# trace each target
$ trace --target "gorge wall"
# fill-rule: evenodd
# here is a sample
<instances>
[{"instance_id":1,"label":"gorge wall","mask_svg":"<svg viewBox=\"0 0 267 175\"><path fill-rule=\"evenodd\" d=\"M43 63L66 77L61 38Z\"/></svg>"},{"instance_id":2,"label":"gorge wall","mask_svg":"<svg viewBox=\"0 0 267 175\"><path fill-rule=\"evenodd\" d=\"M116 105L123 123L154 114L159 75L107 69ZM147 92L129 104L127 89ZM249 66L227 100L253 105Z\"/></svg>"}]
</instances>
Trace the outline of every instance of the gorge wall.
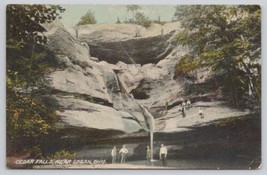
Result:
<instances>
[{"instance_id":1,"label":"gorge wall","mask_svg":"<svg viewBox=\"0 0 267 175\"><path fill-rule=\"evenodd\" d=\"M147 108L154 117L156 137L165 134L161 139L167 138L169 133L177 133L191 130L196 126L207 125L213 121L229 117L246 115L250 111L240 111L229 107L223 102L217 101L213 94L211 98L208 94L198 94L198 96L189 96L184 93L184 87L187 81L184 77L174 78L175 65L187 51L186 47L172 45L172 38L179 29L178 22L162 25L153 25L151 29L141 31L136 38L136 25L126 24L115 24L103 25L105 24L82 26L79 30L79 38L75 38L75 30L60 26L50 27L46 35L49 40L48 45L58 65L56 69L51 69L51 73L45 77L50 94L45 94L58 103L56 113L60 118L59 125L61 129L56 138L60 144L64 141L68 146L77 143L76 148L80 148L91 143L120 140L130 140L134 143L134 138L138 138L145 143L149 140L149 122L138 103ZM191 108L187 110L187 118L182 118L180 105L184 99L190 99L193 103ZM204 82L209 76L209 70L202 70L197 73L197 82ZM199 121L198 112L198 107L205 108L205 119ZM131 155L140 155L132 152L137 149L138 143L132 149ZM190 138L194 144L194 137ZM88 151L87 146L84 151Z\"/></svg>"}]
</instances>

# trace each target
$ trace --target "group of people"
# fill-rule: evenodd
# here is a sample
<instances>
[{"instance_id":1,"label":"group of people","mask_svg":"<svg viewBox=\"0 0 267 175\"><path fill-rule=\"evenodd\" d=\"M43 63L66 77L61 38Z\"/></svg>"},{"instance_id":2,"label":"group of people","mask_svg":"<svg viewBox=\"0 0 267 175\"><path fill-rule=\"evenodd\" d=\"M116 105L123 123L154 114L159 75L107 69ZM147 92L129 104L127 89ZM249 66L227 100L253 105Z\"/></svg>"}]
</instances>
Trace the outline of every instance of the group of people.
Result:
<instances>
[{"instance_id":1,"label":"group of people","mask_svg":"<svg viewBox=\"0 0 267 175\"><path fill-rule=\"evenodd\" d=\"M187 117L186 116L185 109L187 108L188 110L191 106L191 101L189 100L184 101L182 102L182 106L181 110L183 118Z\"/></svg>"},{"instance_id":2,"label":"group of people","mask_svg":"<svg viewBox=\"0 0 267 175\"><path fill-rule=\"evenodd\" d=\"M121 155L121 159L120 163L125 163L126 161L126 156L128 152L128 148L127 150L126 145L122 145L124 146L120 149L119 154ZM117 155L117 149L115 145L111 152L112 160L112 164L116 163Z\"/></svg>"},{"instance_id":3,"label":"group of people","mask_svg":"<svg viewBox=\"0 0 267 175\"><path fill-rule=\"evenodd\" d=\"M165 147L162 143L160 149L159 153L159 157L162 162L163 166L167 166L167 162L166 160L168 151L167 150L166 145ZM124 146L120 149L119 153L121 156L121 158L120 163L122 164L126 162L126 157L129 151L128 150L126 147L126 145L122 145ZM153 153L149 146L147 146L146 154L147 164L148 166L152 165L151 158L152 160L152 155ZM117 149L115 145L111 152L112 160L112 164L118 163L117 162Z\"/></svg>"},{"instance_id":4,"label":"group of people","mask_svg":"<svg viewBox=\"0 0 267 175\"><path fill-rule=\"evenodd\" d=\"M184 100L181 105L181 110L180 110L182 114L182 117L185 118L186 117L186 113L185 110L190 108L191 106L191 101L189 100ZM201 119L205 118L204 117L204 114L202 108L199 108L199 109L198 113Z\"/></svg>"}]
</instances>

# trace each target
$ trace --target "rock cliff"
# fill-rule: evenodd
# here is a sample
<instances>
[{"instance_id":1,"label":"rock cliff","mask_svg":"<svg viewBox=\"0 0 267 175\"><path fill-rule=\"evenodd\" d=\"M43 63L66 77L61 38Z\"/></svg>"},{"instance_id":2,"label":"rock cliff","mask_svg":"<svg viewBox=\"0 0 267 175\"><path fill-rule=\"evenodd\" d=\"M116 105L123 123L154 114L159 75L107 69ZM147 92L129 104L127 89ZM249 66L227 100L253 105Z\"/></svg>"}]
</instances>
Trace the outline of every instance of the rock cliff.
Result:
<instances>
[{"instance_id":1,"label":"rock cliff","mask_svg":"<svg viewBox=\"0 0 267 175\"><path fill-rule=\"evenodd\" d=\"M156 63L167 56L173 49L172 39L173 35L179 28L179 23L168 23L164 25L154 24L149 28L147 29L141 26L132 24L99 24L79 26L77 30L79 40L88 44L90 48L91 55L107 62L115 64L120 61L130 64L135 63L145 64L148 63ZM73 27L68 29L73 36L77 35Z\"/></svg>"},{"instance_id":2,"label":"rock cliff","mask_svg":"<svg viewBox=\"0 0 267 175\"><path fill-rule=\"evenodd\" d=\"M191 126L197 123L207 123L217 119L248 114L248 110L244 112L228 108L224 103L216 102L216 98L212 98L207 94L198 94L194 97L185 94L184 89L187 80L183 77L175 78L174 73L175 65L183 55L187 53L187 48L172 45L171 40L177 30L179 30L179 23L170 23L163 26L157 25L152 25L151 29L146 30L134 25L118 24L103 24L80 26L79 31L79 38L75 38L75 32L72 28L66 29L61 26L54 27L50 27L46 35L49 40L48 44L49 48L53 53L57 62L60 66L45 77L48 82L48 88L52 91L48 96L58 102L58 109L56 113L61 119L59 124L66 128L75 128L80 131L73 133L85 132L95 139L104 139L95 137L95 135L105 135L110 139L119 138L143 136L147 136L147 132L142 132L149 130L148 120L144 114L138 103L142 104L154 116L156 124L155 131L159 133L163 133L178 132L186 130ZM187 116L186 120L181 118L181 104L184 99L191 99L193 104L190 109L186 110ZM198 108L204 106L209 113L204 120L200 121L198 117ZM208 76L208 70L203 73L199 73L197 82L203 82ZM74 136L83 139L84 135L78 135ZM210 104L203 105L202 99ZM139 31L138 36L135 36L137 27ZM176 119L180 119L178 125ZM63 134L61 138L68 136Z\"/></svg>"},{"instance_id":3,"label":"rock cliff","mask_svg":"<svg viewBox=\"0 0 267 175\"><path fill-rule=\"evenodd\" d=\"M105 62L96 62L90 55L88 46L80 42L69 34L64 28L57 27L52 29L46 34L49 39L48 45L50 49L55 55L57 61L61 67L47 75L46 79L49 87L53 93L51 97L58 101L60 108L57 113L62 119L61 121L67 125L107 130L109 129L122 131L125 132L136 132L142 129L147 129L146 127L145 120L141 113L136 115L136 116L129 113L129 109L133 109L137 108L136 111L138 114L138 106L121 95L120 86L119 88L117 77L113 70L118 69L116 65L112 65ZM125 100L128 100L126 104Z\"/></svg>"}]
</instances>

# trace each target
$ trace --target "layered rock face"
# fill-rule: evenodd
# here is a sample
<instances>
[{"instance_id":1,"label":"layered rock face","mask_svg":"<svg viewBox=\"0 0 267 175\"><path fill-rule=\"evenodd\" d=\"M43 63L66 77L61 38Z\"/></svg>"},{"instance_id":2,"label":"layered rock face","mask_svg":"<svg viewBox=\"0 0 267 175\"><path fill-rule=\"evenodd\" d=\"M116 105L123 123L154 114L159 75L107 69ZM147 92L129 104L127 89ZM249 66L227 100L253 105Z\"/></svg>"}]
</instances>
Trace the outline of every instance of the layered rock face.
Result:
<instances>
[{"instance_id":1,"label":"layered rock face","mask_svg":"<svg viewBox=\"0 0 267 175\"><path fill-rule=\"evenodd\" d=\"M61 26L53 27L49 26L49 30L46 34L49 40L48 45L51 51L55 54L55 58L60 66L57 70L52 71L46 78L49 87L53 93L50 98L55 99L60 107L56 112L61 118L62 123L67 126L83 127L104 130L116 130L128 133L136 132L142 130L149 130L149 125L146 118L136 100L128 95L131 93L136 96L135 90L143 86L148 86L145 93L150 97L139 102L153 112L153 107L162 106L171 94L166 95L165 91L181 91L180 86L176 81L165 77L172 77L174 70L174 66L173 62L177 57L178 50L184 50L184 48L176 48L174 52L170 42L176 29L178 24L174 23L175 24L162 26L154 24L149 31L138 26L129 24L117 25L106 25L80 26L79 33L79 39L75 38L73 31L65 29ZM95 57L91 56L94 50L92 47L96 42L99 47L102 43L106 43L112 47L118 45L114 48L109 48L114 52L121 52L128 53L120 47L116 47L125 42L137 53L136 58L130 58L117 57L124 54L111 55L101 50L98 51L107 57ZM151 59L156 59L160 63L156 64L149 63L141 66L142 63L151 62ZM138 27L140 36L135 37L136 27ZM117 64L113 64L109 63L111 58L116 60ZM126 64L132 61L141 63L139 64ZM161 61L159 60L167 54L170 55ZM160 83L162 88L150 88L153 86L158 87ZM155 55L150 57L148 53L152 53ZM187 52L182 51L178 56ZM165 89L167 85L172 89ZM140 46L141 42L147 45ZM168 46L170 50L164 51ZM165 49L161 44L166 45ZM154 113L159 112L155 109ZM162 97L158 95L162 93ZM118 33L115 36L114 32ZM98 61L104 59L105 61ZM139 59L144 61L137 61Z\"/></svg>"},{"instance_id":2,"label":"layered rock face","mask_svg":"<svg viewBox=\"0 0 267 175\"><path fill-rule=\"evenodd\" d=\"M57 115L61 117L61 123L66 128L68 127L80 129L86 128L93 129L93 132L99 132L106 133L110 131L115 131L119 133L124 133L126 137L134 137L138 135L139 131L149 131L149 123L139 104L144 105L156 120L155 132L176 132L182 131L181 127L193 125L195 122L199 122L197 116L198 107L202 106L200 94L197 98L186 96L184 92L184 87L187 80L182 77L175 79L174 76L175 64L179 62L180 58L188 52L187 48L180 46L173 47L170 42L179 27L179 23L170 23L163 26L157 25L153 25L149 30L143 29L139 26L122 24L100 24L96 25L80 26L79 33L79 39L75 38L75 31L71 29L66 29L62 27L51 27L46 34L49 39L48 45L50 49L54 54L57 61L60 66L45 77L52 92L49 97L57 101L58 105ZM206 110L210 113L203 121L208 122L217 118L223 118L235 115L235 116L247 114L239 111L230 109L222 103L216 103L212 102L208 106L211 110ZM176 125L176 118L181 118L180 105L185 98L194 100L191 108L186 111L189 120L181 119L180 125ZM197 82L203 82L209 74L208 71L198 73ZM136 32L135 27L138 27L139 35L135 36ZM120 44L129 46L122 48ZM215 111L221 111L218 115Z\"/></svg>"},{"instance_id":3,"label":"layered rock face","mask_svg":"<svg viewBox=\"0 0 267 175\"><path fill-rule=\"evenodd\" d=\"M95 57L99 58L99 60L104 60L110 63L115 64L120 61L130 64L137 63L143 64L150 63L156 63L167 56L173 49L174 47L172 44L172 38L174 34L179 28L179 23L168 23L164 25L154 24L149 28L147 29L141 26L132 24L99 24L79 26L78 30L77 28L78 37L81 41L86 42L89 46L91 55ZM72 27L68 29L74 37L76 33Z\"/></svg>"},{"instance_id":4,"label":"layered rock face","mask_svg":"<svg viewBox=\"0 0 267 175\"><path fill-rule=\"evenodd\" d=\"M51 51L55 53L55 56L61 68L50 73L46 78L49 87L53 93L51 97L57 101L60 107L57 113L61 118L63 123L67 126L71 126L93 128L103 130L116 130L129 133L147 129L144 116L139 112L140 110L138 105L134 101L123 96L114 69L119 69L116 65L112 65L105 62L97 62L89 55L89 47L83 43L81 43L73 37L63 28L60 27L51 29L47 34L49 41L48 45ZM132 116L130 109L134 111Z\"/></svg>"},{"instance_id":5,"label":"layered rock face","mask_svg":"<svg viewBox=\"0 0 267 175\"><path fill-rule=\"evenodd\" d=\"M231 108L222 101L216 99L216 92L206 91L202 93L194 92L189 94L185 94L185 87L190 80L185 77L175 75L175 66L184 55L188 53L188 49L182 46L172 45L172 39L179 28L179 23L170 23L162 26L154 24L148 29L129 24L101 24L80 26L78 32L80 37L76 38L76 31L72 28L67 29L59 25L55 26L49 25L46 35L49 39L48 46L53 53L58 65L45 77L50 94L44 94L45 97L56 101L56 113L60 119L58 123L59 131L51 137L57 137L52 141L51 149L71 149L78 152L78 158L85 159L93 158L100 159L104 158L109 161L111 148L116 145L119 149L122 144L126 144L129 151L128 160L144 160L146 146L150 144L149 133L149 119L145 114L139 104L146 108L154 118L154 158L158 159L159 145L163 143L168 146L168 157L179 159L182 154L193 156L203 151L203 147L212 148L217 147L217 142L229 142L229 128L225 126L222 136L216 135L218 130L215 126L226 118L227 123L231 123L233 116L241 118L251 112ZM200 69L194 72L195 82L200 84L206 81L211 74L208 69ZM181 104L186 99L190 99L192 104L185 109L186 118L181 114ZM232 150L231 144L225 151L224 144L222 148L213 153L221 152L227 153L227 149ZM201 119L198 112L201 107L205 117ZM209 149L205 153L210 154ZM236 149L240 146L238 142ZM211 96L209 92L215 94Z\"/></svg>"}]
</instances>

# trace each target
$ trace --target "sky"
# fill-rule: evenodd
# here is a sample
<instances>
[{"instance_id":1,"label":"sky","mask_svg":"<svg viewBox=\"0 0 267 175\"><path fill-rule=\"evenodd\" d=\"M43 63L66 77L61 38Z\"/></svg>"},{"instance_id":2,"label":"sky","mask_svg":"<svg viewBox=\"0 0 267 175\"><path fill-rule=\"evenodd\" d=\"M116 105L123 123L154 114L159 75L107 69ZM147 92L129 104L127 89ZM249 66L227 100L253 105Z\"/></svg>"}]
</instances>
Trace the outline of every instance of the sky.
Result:
<instances>
[{"instance_id":1,"label":"sky","mask_svg":"<svg viewBox=\"0 0 267 175\"><path fill-rule=\"evenodd\" d=\"M116 23L117 19L118 16L122 22L125 18L129 18L128 19L132 17L131 13L127 11L126 5L62 5L66 10L63 14L61 14L62 18L61 21L64 25L65 26L73 26L79 22L81 16L83 16L89 9L94 13L97 23ZM171 21L175 11L175 5L139 5L143 8L139 11L142 12L148 17L152 20L157 20L160 15L161 22L162 21Z\"/></svg>"}]
</instances>

